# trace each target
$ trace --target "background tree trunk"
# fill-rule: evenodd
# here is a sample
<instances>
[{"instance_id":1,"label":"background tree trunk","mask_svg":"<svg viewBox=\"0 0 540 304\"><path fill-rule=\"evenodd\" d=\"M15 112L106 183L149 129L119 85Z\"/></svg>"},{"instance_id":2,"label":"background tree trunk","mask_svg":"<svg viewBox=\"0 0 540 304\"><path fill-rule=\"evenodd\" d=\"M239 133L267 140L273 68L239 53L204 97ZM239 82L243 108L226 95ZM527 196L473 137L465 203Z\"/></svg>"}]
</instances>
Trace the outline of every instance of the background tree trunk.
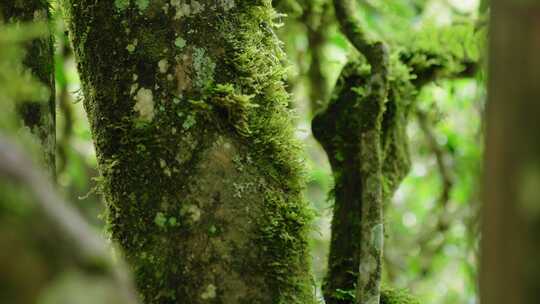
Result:
<instances>
[{"instance_id":1,"label":"background tree trunk","mask_svg":"<svg viewBox=\"0 0 540 304\"><path fill-rule=\"evenodd\" d=\"M281 62L283 55L272 28L275 13L267 0L207 1L70 1L64 3L85 97L84 103L92 129L108 210L108 222L113 239L121 244L135 273L137 283L145 303L314 303L305 228L310 216L301 193L304 187L299 144L293 140L293 128L287 108L287 95L282 83L284 72Z\"/></svg>"},{"instance_id":2,"label":"background tree trunk","mask_svg":"<svg viewBox=\"0 0 540 304\"><path fill-rule=\"evenodd\" d=\"M491 42L489 100L487 108L487 128L482 239L481 294L482 303L496 304L501 303L540 303L540 263L538 256L540 249L540 143L539 135L540 97L540 81L540 5L535 1L523 1L496 0L492 2L491 25Z\"/></svg>"},{"instance_id":3,"label":"background tree trunk","mask_svg":"<svg viewBox=\"0 0 540 304\"><path fill-rule=\"evenodd\" d=\"M0 82L0 90L2 109L2 119L0 133L0 249L0 303L25 304L35 303L50 304L56 303L137 304L135 293L125 272L114 266L106 244L73 209L58 196L53 188L54 176L55 130L53 56L52 34L46 30L38 32L44 35L29 41L27 37L37 37L38 27L47 27L49 20L49 8L46 1L1 1L0 6L0 49L2 53L0 64L4 70ZM10 132L17 132L17 144L25 144L26 151L39 152L39 169L33 166L32 161L9 137L16 137ZM29 131L20 130L20 120ZM25 50L25 56L19 56Z\"/></svg>"},{"instance_id":4,"label":"background tree trunk","mask_svg":"<svg viewBox=\"0 0 540 304\"><path fill-rule=\"evenodd\" d=\"M19 106L18 110L25 124L40 140L42 144L44 157L43 162L52 176L55 177L55 153L56 149L55 138L55 99L54 68L53 57L54 59L53 39L52 33L29 41L25 47L26 55L23 63L31 72L45 87L49 89L49 96L47 100L27 100L22 102ZM40 0L17 1L15 0L5 0L0 3L0 24L22 24L36 22L41 22L44 26L48 25L50 15L48 1Z\"/></svg>"}]
</instances>

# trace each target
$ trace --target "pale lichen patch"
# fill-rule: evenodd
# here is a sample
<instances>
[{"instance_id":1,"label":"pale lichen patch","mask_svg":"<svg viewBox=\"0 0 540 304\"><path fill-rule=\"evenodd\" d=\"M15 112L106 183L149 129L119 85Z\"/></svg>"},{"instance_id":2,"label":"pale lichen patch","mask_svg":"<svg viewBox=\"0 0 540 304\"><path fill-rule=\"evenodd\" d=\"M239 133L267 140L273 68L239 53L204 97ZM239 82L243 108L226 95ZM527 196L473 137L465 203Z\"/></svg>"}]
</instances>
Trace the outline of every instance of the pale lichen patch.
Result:
<instances>
[{"instance_id":1,"label":"pale lichen patch","mask_svg":"<svg viewBox=\"0 0 540 304\"><path fill-rule=\"evenodd\" d=\"M167 165L165 160L161 159L159 160L161 168L165 168Z\"/></svg>"},{"instance_id":2,"label":"pale lichen patch","mask_svg":"<svg viewBox=\"0 0 540 304\"><path fill-rule=\"evenodd\" d=\"M141 119L150 123L153 119L155 114L154 111L154 105L153 94L151 90L144 88L140 88L135 97L136 103L133 109L138 112Z\"/></svg>"},{"instance_id":3,"label":"pale lichen patch","mask_svg":"<svg viewBox=\"0 0 540 304\"><path fill-rule=\"evenodd\" d=\"M201 299L206 300L214 299L216 297L217 293L217 289L215 285L211 284L209 284L201 295Z\"/></svg>"},{"instance_id":4,"label":"pale lichen patch","mask_svg":"<svg viewBox=\"0 0 540 304\"><path fill-rule=\"evenodd\" d=\"M187 17L201 13L204 9L204 4L201 4L199 1L195 0L191 0L189 5L185 0L171 0L171 5L176 9L176 13L174 19L178 20L182 18L183 17Z\"/></svg>"},{"instance_id":5,"label":"pale lichen patch","mask_svg":"<svg viewBox=\"0 0 540 304\"><path fill-rule=\"evenodd\" d=\"M222 8L226 11L227 11L235 7L235 0L219 0L220 3Z\"/></svg>"},{"instance_id":6,"label":"pale lichen patch","mask_svg":"<svg viewBox=\"0 0 540 304\"><path fill-rule=\"evenodd\" d=\"M167 59L163 59L158 62L158 66L160 73L164 74L165 73L168 71L170 65Z\"/></svg>"},{"instance_id":7,"label":"pale lichen patch","mask_svg":"<svg viewBox=\"0 0 540 304\"><path fill-rule=\"evenodd\" d=\"M213 84L216 65L212 59L208 56L205 49L195 47L193 50L193 67L195 75L194 83L199 89L203 89L207 85Z\"/></svg>"},{"instance_id":8,"label":"pale lichen patch","mask_svg":"<svg viewBox=\"0 0 540 304\"><path fill-rule=\"evenodd\" d=\"M188 215L192 222L194 223L199 221L201 217L202 213L201 209L197 206L193 204L189 204L189 205L183 207L181 214L185 216L186 215Z\"/></svg>"}]
</instances>

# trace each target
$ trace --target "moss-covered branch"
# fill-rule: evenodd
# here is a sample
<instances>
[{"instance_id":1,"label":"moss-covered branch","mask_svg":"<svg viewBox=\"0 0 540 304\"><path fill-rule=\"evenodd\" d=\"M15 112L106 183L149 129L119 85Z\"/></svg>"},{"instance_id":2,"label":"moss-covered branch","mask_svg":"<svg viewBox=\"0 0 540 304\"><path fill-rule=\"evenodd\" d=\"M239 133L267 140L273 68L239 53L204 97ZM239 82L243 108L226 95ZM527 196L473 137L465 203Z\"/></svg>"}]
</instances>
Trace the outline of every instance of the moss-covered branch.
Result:
<instances>
[{"instance_id":1,"label":"moss-covered branch","mask_svg":"<svg viewBox=\"0 0 540 304\"><path fill-rule=\"evenodd\" d=\"M425 85L439 79L473 76L477 68L477 55L467 53L462 47L433 45L433 36L448 34L447 41L460 42L453 30L459 33L466 32L467 28L440 29L438 33L429 32L410 41L428 41L429 43L414 45L404 44L405 48L399 52L395 52L389 57L385 56L384 45L368 39L361 29L359 20L354 15L356 1L335 1L336 14L340 21L342 30L366 60L355 59L344 68L334 91L328 107L317 115L313 122L313 132L328 154L335 180L335 200L328 274L325 281L324 292L327 303L370 303L377 300L375 295L379 287L376 281L380 267L376 258L380 244L374 241L378 232L382 230L382 210L378 215L373 211L385 201L389 200L409 170L410 163L406 130L409 115L414 109L414 100L419 90ZM376 53L377 44L381 52ZM470 38L466 43L472 43Z\"/></svg>"},{"instance_id":2,"label":"moss-covered branch","mask_svg":"<svg viewBox=\"0 0 540 304\"><path fill-rule=\"evenodd\" d=\"M366 33L362 26L362 22L356 13L358 10L358 6L355 0L333 0L336 17L340 25L341 31L346 35L348 39L359 52L366 57L367 61L371 66L374 73L383 72L388 68L388 50L386 45L380 41L373 41Z\"/></svg>"},{"instance_id":3,"label":"moss-covered branch","mask_svg":"<svg viewBox=\"0 0 540 304\"><path fill-rule=\"evenodd\" d=\"M336 291L349 290L356 284L355 303L379 303L383 241L384 237L382 216L383 204L383 161L382 138L383 116L389 92L388 83L389 60L386 46L381 42L369 40L363 30L359 19L356 15L356 2L348 0L334 0L334 7L340 27L349 40L366 59L371 73L362 75L358 66L351 66L344 77L333 100L326 111L319 114L314 121L314 134L324 147L328 154L336 177L336 203L334 212L332 241L329 265L329 271L325 288L325 295L329 303L341 303Z\"/></svg>"}]
</instances>

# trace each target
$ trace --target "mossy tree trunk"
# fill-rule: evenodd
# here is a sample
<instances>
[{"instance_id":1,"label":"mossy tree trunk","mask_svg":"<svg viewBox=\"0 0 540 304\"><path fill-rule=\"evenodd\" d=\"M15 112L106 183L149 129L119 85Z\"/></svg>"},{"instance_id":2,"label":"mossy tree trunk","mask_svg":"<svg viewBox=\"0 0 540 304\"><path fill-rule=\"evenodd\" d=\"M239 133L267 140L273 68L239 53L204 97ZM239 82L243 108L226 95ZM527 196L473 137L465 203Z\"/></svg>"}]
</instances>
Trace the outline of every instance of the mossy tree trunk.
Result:
<instances>
[{"instance_id":1,"label":"mossy tree trunk","mask_svg":"<svg viewBox=\"0 0 540 304\"><path fill-rule=\"evenodd\" d=\"M91 124L108 211L108 223L113 239L121 245L134 272L144 303L314 303L307 251L306 228L310 214L301 193L304 186L299 144L293 140L291 116L287 109L288 97L283 85L282 51L273 31L274 12L268 0L185 1L181 0L132 1L122 0L111 1L66 0L63 4L83 86L85 107Z\"/></svg>"},{"instance_id":2,"label":"mossy tree trunk","mask_svg":"<svg viewBox=\"0 0 540 304\"><path fill-rule=\"evenodd\" d=\"M482 234L480 282L482 303L540 303L540 263L538 257L540 250L540 191L540 145L538 116L540 116L540 56L540 4L536 1L523 1L493 0L491 4L490 82L488 88L486 150L483 196L484 200Z\"/></svg>"},{"instance_id":3,"label":"mossy tree trunk","mask_svg":"<svg viewBox=\"0 0 540 304\"><path fill-rule=\"evenodd\" d=\"M407 173L410 164L405 130L409 111L409 100L400 95L400 86L407 87L403 84L391 82L388 97L360 94L368 90L370 76L359 62L352 62L345 67L339 79L328 107L316 116L313 122L313 133L328 154L334 177L334 208L332 224L332 234L328 270L324 288L326 303L355 303L355 289L357 285L359 270L365 275L370 273L374 281L366 285L367 290L378 294L381 271L381 261L361 253L362 249L375 251L372 255L380 257L382 253L383 233L382 211L384 202L388 201L401 181ZM362 256L369 262L363 269L361 265ZM373 223L369 228L363 227L366 221Z\"/></svg>"},{"instance_id":4,"label":"mossy tree trunk","mask_svg":"<svg viewBox=\"0 0 540 304\"><path fill-rule=\"evenodd\" d=\"M49 98L23 101L18 105L18 112L25 124L39 139L42 145L43 153L43 163L54 178L55 174L55 154L56 150L55 121L55 99L53 41L52 33L32 40L26 43L25 49L26 53L24 61L24 65L31 73L35 77L49 90L48 94ZM35 22L39 22L44 26L48 26L50 15L48 2L44 0L30 0L26 1L8 0L3 0L0 4L0 24L29 24Z\"/></svg>"}]
</instances>

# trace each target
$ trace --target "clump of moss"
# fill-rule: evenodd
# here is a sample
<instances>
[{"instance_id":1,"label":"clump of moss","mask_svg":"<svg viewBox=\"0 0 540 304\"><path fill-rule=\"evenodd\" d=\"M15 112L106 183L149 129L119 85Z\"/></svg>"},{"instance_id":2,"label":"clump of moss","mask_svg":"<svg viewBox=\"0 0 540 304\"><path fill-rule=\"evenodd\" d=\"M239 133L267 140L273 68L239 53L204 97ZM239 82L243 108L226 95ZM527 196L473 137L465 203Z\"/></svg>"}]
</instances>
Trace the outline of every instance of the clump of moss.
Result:
<instances>
[{"instance_id":1,"label":"clump of moss","mask_svg":"<svg viewBox=\"0 0 540 304\"><path fill-rule=\"evenodd\" d=\"M261 257L262 267L267 272L266 279L276 296L276 303L301 303L305 304L314 302L309 272L307 245L307 227L312 215L302 194L305 184L305 169L302 157L302 148L294 135L293 114L288 107L289 96L285 89L283 81L286 71L282 64L284 56L280 43L273 32L274 24L277 14L271 7L270 1L257 1L259 5L247 4L243 1L236 6L243 6L242 13L237 16L238 22L228 25L243 29L239 31L223 29L226 39L229 43L227 65L239 75L231 85L216 87L217 96L227 96L220 103L230 110L236 130L250 146L251 156L267 177L269 182L265 185L265 197L263 214L257 219L260 230L255 240L263 250Z\"/></svg>"},{"instance_id":2,"label":"clump of moss","mask_svg":"<svg viewBox=\"0 0 540 304\"><path fill-rule=\"evenodd\" d=\"M380 304L420 304L420 302L405 290L394 289L387 287L383 287L381 291L381 295Z\"/></svg>"},{"instance_id":3,"label":"clump of moss","mask_svg":"<svg viewBox=\"0 0 540 304\"><path fill-rule=\"evenodd\" d=\"M251 133L249 125L249 119L248 115L250 109L259 107L251 102L253 95L238 94L234 91L234 87L230 84L222 85L224 84L218 84L214 89L214 96L212 100L213 105L219 109L223 109L224 110L228 120L235 128L239 134L246 137L250 135Z\"/></svg>"}]
</instances>

